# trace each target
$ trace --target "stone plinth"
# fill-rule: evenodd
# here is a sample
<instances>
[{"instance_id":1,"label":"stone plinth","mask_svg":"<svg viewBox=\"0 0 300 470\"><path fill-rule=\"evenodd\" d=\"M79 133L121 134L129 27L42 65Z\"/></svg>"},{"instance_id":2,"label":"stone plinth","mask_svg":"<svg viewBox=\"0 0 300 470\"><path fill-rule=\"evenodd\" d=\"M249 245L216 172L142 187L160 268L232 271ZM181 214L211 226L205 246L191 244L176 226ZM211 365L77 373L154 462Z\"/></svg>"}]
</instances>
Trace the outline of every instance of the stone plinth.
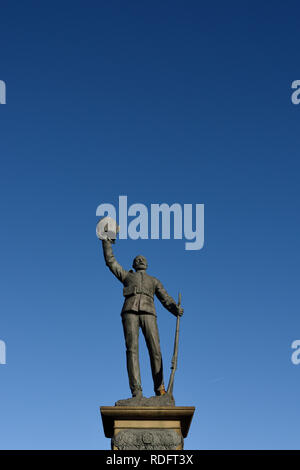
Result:
<instances>
[{"instance_id":1,"label":"stone plinth","mask_svg":"<svg viewBox=\"0 0 300 470\"><path fill-rule=\"evenodd\" d=\"M195 408L193 407L152 407L146 406L142 407L116 406L105 406L100 408L105 436L111 439L111 444L112 450L179 450L183 449L183 440L187 436Z\"/></svg>"}]
</instances>

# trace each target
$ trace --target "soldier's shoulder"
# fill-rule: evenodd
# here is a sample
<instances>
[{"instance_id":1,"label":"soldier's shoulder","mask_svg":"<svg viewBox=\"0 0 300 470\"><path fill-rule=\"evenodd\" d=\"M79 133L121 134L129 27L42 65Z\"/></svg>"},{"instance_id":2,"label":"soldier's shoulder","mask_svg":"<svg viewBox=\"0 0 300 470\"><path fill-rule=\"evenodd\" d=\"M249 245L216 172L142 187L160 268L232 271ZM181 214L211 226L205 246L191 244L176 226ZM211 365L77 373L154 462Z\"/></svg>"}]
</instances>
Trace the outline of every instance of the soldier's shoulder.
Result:
<instances>
[{"instance_id":1,"label":"soldier's shoulder","mask_svg":"<svg viewBox=\"0 0 300 470\"><path fill-rule=\"evenodd\" d=\"M125 278L131 278L135 276L135 272L134 271L130 269L131 270L127 271L126 272Z\"/></svg>"},{"instance_id":2,"label":"soldier's shoulder","mask_svg":"<svg viewBox=\"0 0 300 470\"><path fill-rule=\"evenodd\" d=\"M151 278L152 281L156 284L160 283L159 279L158 279L155 277L148 274L147 274L149 278Z\"/></svg>"}]
</instances>

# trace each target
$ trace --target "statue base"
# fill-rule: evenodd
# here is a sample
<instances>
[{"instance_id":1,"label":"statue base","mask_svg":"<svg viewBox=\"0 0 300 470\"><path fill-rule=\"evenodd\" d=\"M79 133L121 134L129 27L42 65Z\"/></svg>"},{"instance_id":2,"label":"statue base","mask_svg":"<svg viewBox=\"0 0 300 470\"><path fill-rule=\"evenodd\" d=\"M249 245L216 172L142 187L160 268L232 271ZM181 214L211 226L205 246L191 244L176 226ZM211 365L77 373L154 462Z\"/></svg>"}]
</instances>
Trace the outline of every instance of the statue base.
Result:
<instances>
[{"instance_id":1,"label":"statue base","mask_svg":"<svg viewBox=\"0 0 300 470\"><path fill-rule=\"evenodd\" d=\"M115 406L128 406L137 407L135 406L142 407L175 407L175 402L173 396L167 393L160 396L144 397L144 396L128 398L129 399L118 400L115 404Z\"/></svg>"},{"instance_id":2,"label":"statue base","mask_svg":"<svg viewBox=\"0 0 300 470\"><path fill-rule=\"evenodd\" d=\"M187 437L189 429L195 409L195 407L186 407L170 406L166 407L136 406L103 406L100 409L105 436L111 439L111 450L183 450L184 438Z\"/></svg>"}]
</instances>

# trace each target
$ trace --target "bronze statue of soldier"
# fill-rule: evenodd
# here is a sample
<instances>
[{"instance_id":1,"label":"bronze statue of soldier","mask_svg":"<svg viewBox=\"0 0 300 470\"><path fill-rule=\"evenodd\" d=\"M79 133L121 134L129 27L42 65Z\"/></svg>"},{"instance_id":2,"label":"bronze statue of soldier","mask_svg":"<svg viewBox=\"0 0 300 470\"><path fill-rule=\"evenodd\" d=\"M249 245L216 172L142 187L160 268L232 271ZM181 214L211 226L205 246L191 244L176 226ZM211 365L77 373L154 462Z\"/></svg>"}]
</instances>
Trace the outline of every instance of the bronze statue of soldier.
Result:
<instances>
[{"instance_id":1,"label":"bronze statue of soldier","mask_svg":"<svg viewBox=\"0 0 300 470\"><path fill-rule=\"evenodd\" d=\"M126 271L117 261L114 256L112 248L112 239L108 238L102 239L103 251L106 264L113 273L123 285L123 294L125 298L121 314L126 347L127 368L130 388L133 397L142 397L142 387L140 374L139 355L139 328L143 332L150 357L151 368L154 386L154 391L156 396L161 396L166 393L164 384L163 373L163 365L157 323L157 318L154 303L154 294L158 298L164 307L169 311L176 316L182 316L183 310L167 292L160 281L146 272L148 265L146 258L141 255L136 256L133 261L133 270Z\"/></svg>"}]
</instances>

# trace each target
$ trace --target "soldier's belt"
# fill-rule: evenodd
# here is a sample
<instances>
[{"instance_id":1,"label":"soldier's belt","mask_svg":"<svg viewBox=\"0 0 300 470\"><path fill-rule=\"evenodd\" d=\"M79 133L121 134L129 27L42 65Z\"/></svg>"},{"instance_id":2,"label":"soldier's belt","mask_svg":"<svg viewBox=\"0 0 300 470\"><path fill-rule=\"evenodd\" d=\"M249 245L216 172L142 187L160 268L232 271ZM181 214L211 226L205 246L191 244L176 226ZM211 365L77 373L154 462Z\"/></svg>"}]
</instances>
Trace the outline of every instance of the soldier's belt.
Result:
<instances>
[{"instance_id":1,"label":"soldier's belt","mask_svg":"<svg viewBox=\"0 0 300 470\"><path fill-rule=\"evenodd\" d=\"M133 295L142 294L151 297L153 300L153 294L151 291L144 288L143 289L139 289L135 286L133 287L124 287L123 289L123 293L124 297L128 297Z\"/></svg>"}]
</instances>

